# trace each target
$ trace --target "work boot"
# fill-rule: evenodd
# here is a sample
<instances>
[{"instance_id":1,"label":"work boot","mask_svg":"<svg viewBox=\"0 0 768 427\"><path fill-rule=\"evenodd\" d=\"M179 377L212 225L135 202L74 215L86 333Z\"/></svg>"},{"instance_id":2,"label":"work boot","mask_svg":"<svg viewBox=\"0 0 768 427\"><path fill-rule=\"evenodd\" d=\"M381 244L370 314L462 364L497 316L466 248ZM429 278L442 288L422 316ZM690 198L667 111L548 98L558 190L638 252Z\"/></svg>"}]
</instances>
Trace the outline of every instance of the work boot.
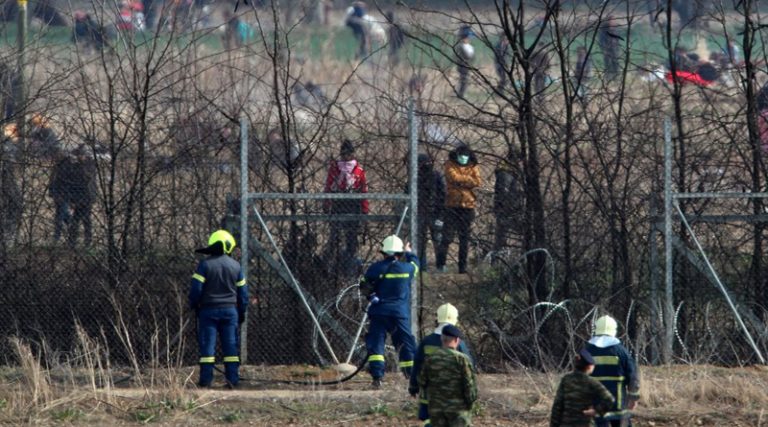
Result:
<instances>
[{"instance_id":1,"label":"work boot","mask_svg":"<svg viewBox=\"0 0 768 427\"><path fill-rule=\"evenodd\" d=\"M372 381L371 385L372 389L376 390L380 390L382 385L382 380L379 378L374 378Z\"/></svg>"}]
</instances>

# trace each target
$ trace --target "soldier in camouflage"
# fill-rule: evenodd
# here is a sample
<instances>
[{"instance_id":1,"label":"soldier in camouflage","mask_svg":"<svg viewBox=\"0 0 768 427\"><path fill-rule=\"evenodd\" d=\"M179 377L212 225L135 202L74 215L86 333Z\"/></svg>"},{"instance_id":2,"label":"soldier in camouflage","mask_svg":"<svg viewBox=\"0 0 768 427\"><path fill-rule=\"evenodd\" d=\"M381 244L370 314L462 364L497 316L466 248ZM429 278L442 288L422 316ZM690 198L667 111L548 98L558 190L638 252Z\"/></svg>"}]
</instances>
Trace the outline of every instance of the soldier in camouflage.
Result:
<instances>
[{"instance_id":1,"label":"soldier in camouflage","mask_svg":"<svg viewBox=\"0 0 768 427\"><path fill-rule=\"evenodd\" d=\"M429 422L435 427L456 427L471 426L471 410L474 403L477 399L476 379L471 362L467 356L457 350L462 337L461 333L458 328L450 324L443 326L441 337L442 347L426 357L424 364L418 375L418 383L421 390L425 390L429 402L428 407L430 418Z\"/></svg>"},{"instance_id":2,"label":"soldier in camouflage","mask_svg":"<svg viewBox=\"0 0 768 427\"><path fill-rule=\"evenodd\" d=\"M594 417L598 414L605 414L613 405L614 399L610 392L598 381L589 376L594 368L595 362L592 356L586 349L582 349L576 357L574 371L564 376L560 382L552 408L550 420L550 427L585 427L594 426Z\"/></svg>"}]
</instances>

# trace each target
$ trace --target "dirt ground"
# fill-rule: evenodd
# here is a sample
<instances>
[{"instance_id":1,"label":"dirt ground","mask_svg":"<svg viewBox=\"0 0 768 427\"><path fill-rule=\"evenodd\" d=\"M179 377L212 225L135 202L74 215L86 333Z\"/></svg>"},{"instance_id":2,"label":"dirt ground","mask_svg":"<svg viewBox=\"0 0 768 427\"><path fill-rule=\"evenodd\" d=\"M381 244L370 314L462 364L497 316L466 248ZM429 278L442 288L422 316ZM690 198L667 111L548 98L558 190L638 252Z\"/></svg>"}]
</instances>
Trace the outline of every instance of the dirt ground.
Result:
<instances>
[{"instance_id":1,"label":"dirt ground","mask_svg":"<svg viewBox=\"0 0 768 427\"><path fill-rule=\"evenodd\" d=\"M241 388L229 390L221 386L203 390L188 385L173 389L132 387L78 394L59 399L35 417L33 424L108 425L210 426L215 425L253 426L418 426L416 401L406 394L406 380L395 373L386 377L384 387L379 391L370 390L368 376L362 373L348 382L333 386L302 386L244 382ZM754 368L727 369L708 366L679 366L668 368L644 368L642 398L634 420L635 426L763 426L767 407L764 393L768 378L766 370ZM504 375L480 375L480 401L473 423L477 426L546 426L554 388L561 375L524 371L519 371ZM190 368L179 376L192 381L196 373ZM0 420L16 424L13 419Z\"/></svg>"}]
</instances>

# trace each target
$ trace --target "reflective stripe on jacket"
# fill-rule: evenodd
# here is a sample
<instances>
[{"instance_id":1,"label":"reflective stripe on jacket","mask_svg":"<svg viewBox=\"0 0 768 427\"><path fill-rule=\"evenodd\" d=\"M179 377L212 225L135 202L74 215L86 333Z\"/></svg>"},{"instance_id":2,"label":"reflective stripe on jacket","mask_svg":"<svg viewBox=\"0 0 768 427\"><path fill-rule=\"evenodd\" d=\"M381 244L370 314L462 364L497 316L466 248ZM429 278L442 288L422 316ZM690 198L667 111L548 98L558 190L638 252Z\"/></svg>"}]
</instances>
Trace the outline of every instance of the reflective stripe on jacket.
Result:
<instances>
[{"instance_id":1,"label":"reflective stripe on jacket","mask_svg":"<svg viewBox=\"0 0 768 427\"><path fill-rule=\"evenodd\" d=\"M604 419L620 419L630 415L626 409L629 400L637 400L639 396L639 379L636 364L624 346L619 343L614 345L603 347L593 344L594 340L587 344L587 349L595 360L595 368L591 376L602 383L611 393L615 398L615 403L612 409L604 415Z\"/></svg>"},{"instance_id":2,"label":"reflective stripe on jacket","mask_svg":"<svg viewBox=\"0 0 768 427\"><path fill-rule=\"evenodd\" d=\"M405 318L410 318L410 302L411 284L417 273L419 264L416 256L410 253L406 253L401 262L392 256L371 265L364 275L364 285L371 287L379 299L379 302L370 306L367 314Z\"/></svg>"}]
</instances>

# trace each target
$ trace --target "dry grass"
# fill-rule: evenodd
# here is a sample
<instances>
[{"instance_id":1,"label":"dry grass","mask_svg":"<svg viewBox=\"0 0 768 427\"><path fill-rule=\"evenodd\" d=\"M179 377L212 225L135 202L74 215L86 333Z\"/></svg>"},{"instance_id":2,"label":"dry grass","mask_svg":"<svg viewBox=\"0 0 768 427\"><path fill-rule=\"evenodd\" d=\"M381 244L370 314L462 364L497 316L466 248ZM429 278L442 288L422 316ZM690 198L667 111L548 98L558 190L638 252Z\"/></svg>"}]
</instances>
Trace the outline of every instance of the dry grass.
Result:
<instances>
[{"instance_id":1,"label":"dry grass","mask_svg":"<svg viewBox=\"0 0 768 427\"><path fill-rule=\"evenodd\" d=\"M103 358L105 353L99 343L79 329L79 356L52 368L24 341L12 338L18 364L0 373L0 422L15 424L30 423L38 424L61 423L80 425L119 425L155 423L162 425L197 425L208 424L257 425L415 425L416 403L405 394L406 380L395 374L388 376L383 391L368 391L368 377L363 374L344 384L332 387L305 387L246 382L242 388L235 391L219 388L200 390L189 384L196 374L194 367L170 368L143 371L143 377L132 382L137 385L154 385L129 388L114 385L110 379L110 369ZM762 425L768 398L764 391L768 383L768 370L763 367L725 368L707 365L642 367L641 404L637 411L636 424L661 426L684 425ZM546 425L553 394L562 373L511 370L506 374L480 375L481 398L476 420L478 425L500 425L507 426ZM265 378L273 376L269 367L246 367L244 374L253 377ZM313 368L306 367L281 367L283 373L305 371ZM56 380L67 369L70 380Z\"/></svg>"}]
</instances>

